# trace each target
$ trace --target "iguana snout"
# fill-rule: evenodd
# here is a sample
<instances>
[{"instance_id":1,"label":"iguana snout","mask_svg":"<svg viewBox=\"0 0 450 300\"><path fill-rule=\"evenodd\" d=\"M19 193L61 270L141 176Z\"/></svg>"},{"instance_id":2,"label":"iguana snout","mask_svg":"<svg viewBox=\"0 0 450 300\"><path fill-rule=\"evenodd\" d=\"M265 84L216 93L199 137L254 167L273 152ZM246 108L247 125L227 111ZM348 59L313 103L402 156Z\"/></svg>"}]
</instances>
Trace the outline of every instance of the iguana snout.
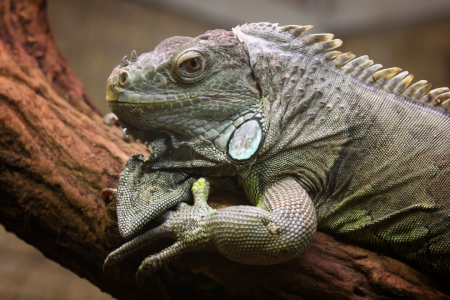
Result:
<instances>
[{"instance_id":1,"label":"iguana snout","mask_svg":"<svg viewBox=\"0 0 450 300\"><path fill-rule=\"evenodd\" d=\"M138 61L136 51L132 50L131 60L128 60L126 55L122 60L120 64L113 70L106 83L107 91L106 100L111 102L116 101L127 103L142 103L151 99L144 99L140 94L146 89L152 89L152 85L147 83L147 80L142 78L142 64ZM149 85L145 87L144 85ZM155 89L154 85L153 89Z\"/></svg>"}]
</instances>

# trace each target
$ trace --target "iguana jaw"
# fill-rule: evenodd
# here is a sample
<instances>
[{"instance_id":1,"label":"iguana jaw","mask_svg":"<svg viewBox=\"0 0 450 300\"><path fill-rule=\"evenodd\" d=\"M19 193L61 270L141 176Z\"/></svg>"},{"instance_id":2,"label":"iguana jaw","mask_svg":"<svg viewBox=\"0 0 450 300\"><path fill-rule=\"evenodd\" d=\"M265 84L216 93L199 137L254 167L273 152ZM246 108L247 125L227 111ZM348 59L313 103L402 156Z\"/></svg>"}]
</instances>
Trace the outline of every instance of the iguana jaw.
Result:
<instances>
[{"instance_id":1,"label":"iguana jaw","mask_svg":"<svg viewBox=\"0 0 450 300\"><path fill-rule=\"evenodd\" d=\"M108 79L107 86L106 100L109 102L116 102L138 104L151 104L155 103L180 102L184 100L206 97L218 99L225 99L229 101L243 101L235 97L222 97L219 95L213 93L197 94L199 93L159 94L148 94L128 93L124 90L116 87L117 93L113 88ZM193 105L191 104L184 104L185 107ZM200 102L192 100L194 104Z\"/></svg>"},{"instance_id":2,"label":"iguana jaw","mask_svg":"<svg viewBox=\"0 0 450 300\"><path fill-rule=\"evenodd\" d=\"M153 95L149 95L143 94L144 95L136 94L126 94L116 95L115 93L107 91L106 101L111 102L115 101L123 103L128 103L139 104L137 103L146 104L159 103L174 102L178 101L197 97L199 95L179 94L175 95L171 94L167 95L161 95L157 94ZM208 94L207 97L211 97Z\"/></svg>"}]
</instances>

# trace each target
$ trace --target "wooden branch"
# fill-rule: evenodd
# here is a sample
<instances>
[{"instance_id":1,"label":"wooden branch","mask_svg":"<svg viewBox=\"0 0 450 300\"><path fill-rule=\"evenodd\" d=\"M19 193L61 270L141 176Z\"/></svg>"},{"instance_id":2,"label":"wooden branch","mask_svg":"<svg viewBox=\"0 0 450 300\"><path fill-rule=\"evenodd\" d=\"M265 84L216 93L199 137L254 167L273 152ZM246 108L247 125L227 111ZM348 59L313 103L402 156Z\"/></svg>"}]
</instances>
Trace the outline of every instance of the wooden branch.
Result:
<instances>
[{"instance_id":1,"label":"wooden branch","mask_svg":"<svg viewBox=\"0 0 450 300\"><path fill-rule=\"evenodd\" d=\"M184 256L149 279L148 286L138 287L134 278L140 258L124 262L117 279L102 275L102 264L108 253L124 242L119 236L115 213L115 203L104 204L98 194L104 187L115 187L126 160L132 153L147 153L142 144L129 144L123 141L119 129L106 126L78 79L74 75L52 40L46 14L46 6L44 0L5 0L0 3L0 221L6 228L37 248L47 256L119 299L182 299L186 298L205 299L398 299L450 299L439 280L421 273L401 262L357 247L338 242L329 236L318 233L312 245L297 259L277 266L246 266L229 261L217 254L194 253ZM223 195L212 199L211 206L230 205L234 201ZM169 241L160 241L153 250L161 249ZM150 248L141 258L150 253Z\"/></svg>"}]
</instances>

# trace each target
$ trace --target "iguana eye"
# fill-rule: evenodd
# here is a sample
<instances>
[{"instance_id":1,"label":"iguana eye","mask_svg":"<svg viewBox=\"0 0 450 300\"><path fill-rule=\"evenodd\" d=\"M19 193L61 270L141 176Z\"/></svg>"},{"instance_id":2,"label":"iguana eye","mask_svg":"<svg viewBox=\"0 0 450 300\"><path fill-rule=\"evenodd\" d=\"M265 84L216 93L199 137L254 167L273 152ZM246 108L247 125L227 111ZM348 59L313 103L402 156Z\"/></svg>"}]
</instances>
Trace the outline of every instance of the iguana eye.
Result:
<instances>
[{"instance_id":1,"label":"iguana eye","mask_svg":"<svg viewBox=\"0 0 450 300\"><path fill-rule=\"evenodd\" d=\"M177 59L174 72L179 80L183 82L190 83L195 82L203 78L206 74L207 65L208 57L197 51L193 50L182 53Z\"/></svg>"},{"instance_id":2,"label":"iguana eye","mask_svg":"<svg viewBox=\"0 0 450 300\"><path fill-rule=\"evenodd\" d=\"M180 70L187 73L195 73L202 69L201 68L203 63L201 59L197 57L196 57L183 62L183 63L180 64Z\"/></svg>"}]
</instances>

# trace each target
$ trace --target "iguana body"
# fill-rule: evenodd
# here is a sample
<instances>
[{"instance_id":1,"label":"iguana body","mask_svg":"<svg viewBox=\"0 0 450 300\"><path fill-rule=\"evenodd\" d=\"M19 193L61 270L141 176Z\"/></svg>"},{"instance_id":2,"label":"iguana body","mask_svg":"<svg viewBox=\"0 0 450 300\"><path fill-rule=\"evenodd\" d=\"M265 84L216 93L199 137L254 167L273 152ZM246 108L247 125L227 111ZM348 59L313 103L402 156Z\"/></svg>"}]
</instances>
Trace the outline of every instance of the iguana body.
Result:
<instances>
[{"instance_id":1,"label":"iguana body","mask_svg":"<svg viewBox=\"0 0 450 300\"><path fill-rule=\"evenodd\" d=\"M160 236L169 236L177 240L173 246L144 260L139 271L139 277L151 273L181 253L192 251L218 251L234 261L249 264L274 264L290 259L302 252L312 239L316 228L388 249L428 270L445 277L450 277L450 119L446 109L450 103L450 94L447 87L430 91L431 85L421 81L408 87L413 77L397 68L382 70L365 56L353 60L354 54L331 51L342 43L329 34L305 35L310 26L279 26L267 23L242 25L231 32L221 30L210 31L196 38L174 37L163 42L152 52L125 60L113 72L108 80L107 99L112 110L134 135L141 139L151 141L152 156L143 164L148 172L178 172L217 177L235 177L254 206L238 206L214 210L205 204L209 185L200 179L194 189L195 206L179 205L177 212L167 212L159 217L164 222L161 226L129 242L111 254L104 264L109 267ZM157 206L142 206L143 197L128 197L134 191L126 188L128 182L122 178L118 196L119 228L125 237L133 236L147 222L181 201L152 197ZM184 194L191 181L177 181ZM130 219L140 204L139 218ZM149 181L140 188L148 191Z\"/></svg>"}]
</instances>

